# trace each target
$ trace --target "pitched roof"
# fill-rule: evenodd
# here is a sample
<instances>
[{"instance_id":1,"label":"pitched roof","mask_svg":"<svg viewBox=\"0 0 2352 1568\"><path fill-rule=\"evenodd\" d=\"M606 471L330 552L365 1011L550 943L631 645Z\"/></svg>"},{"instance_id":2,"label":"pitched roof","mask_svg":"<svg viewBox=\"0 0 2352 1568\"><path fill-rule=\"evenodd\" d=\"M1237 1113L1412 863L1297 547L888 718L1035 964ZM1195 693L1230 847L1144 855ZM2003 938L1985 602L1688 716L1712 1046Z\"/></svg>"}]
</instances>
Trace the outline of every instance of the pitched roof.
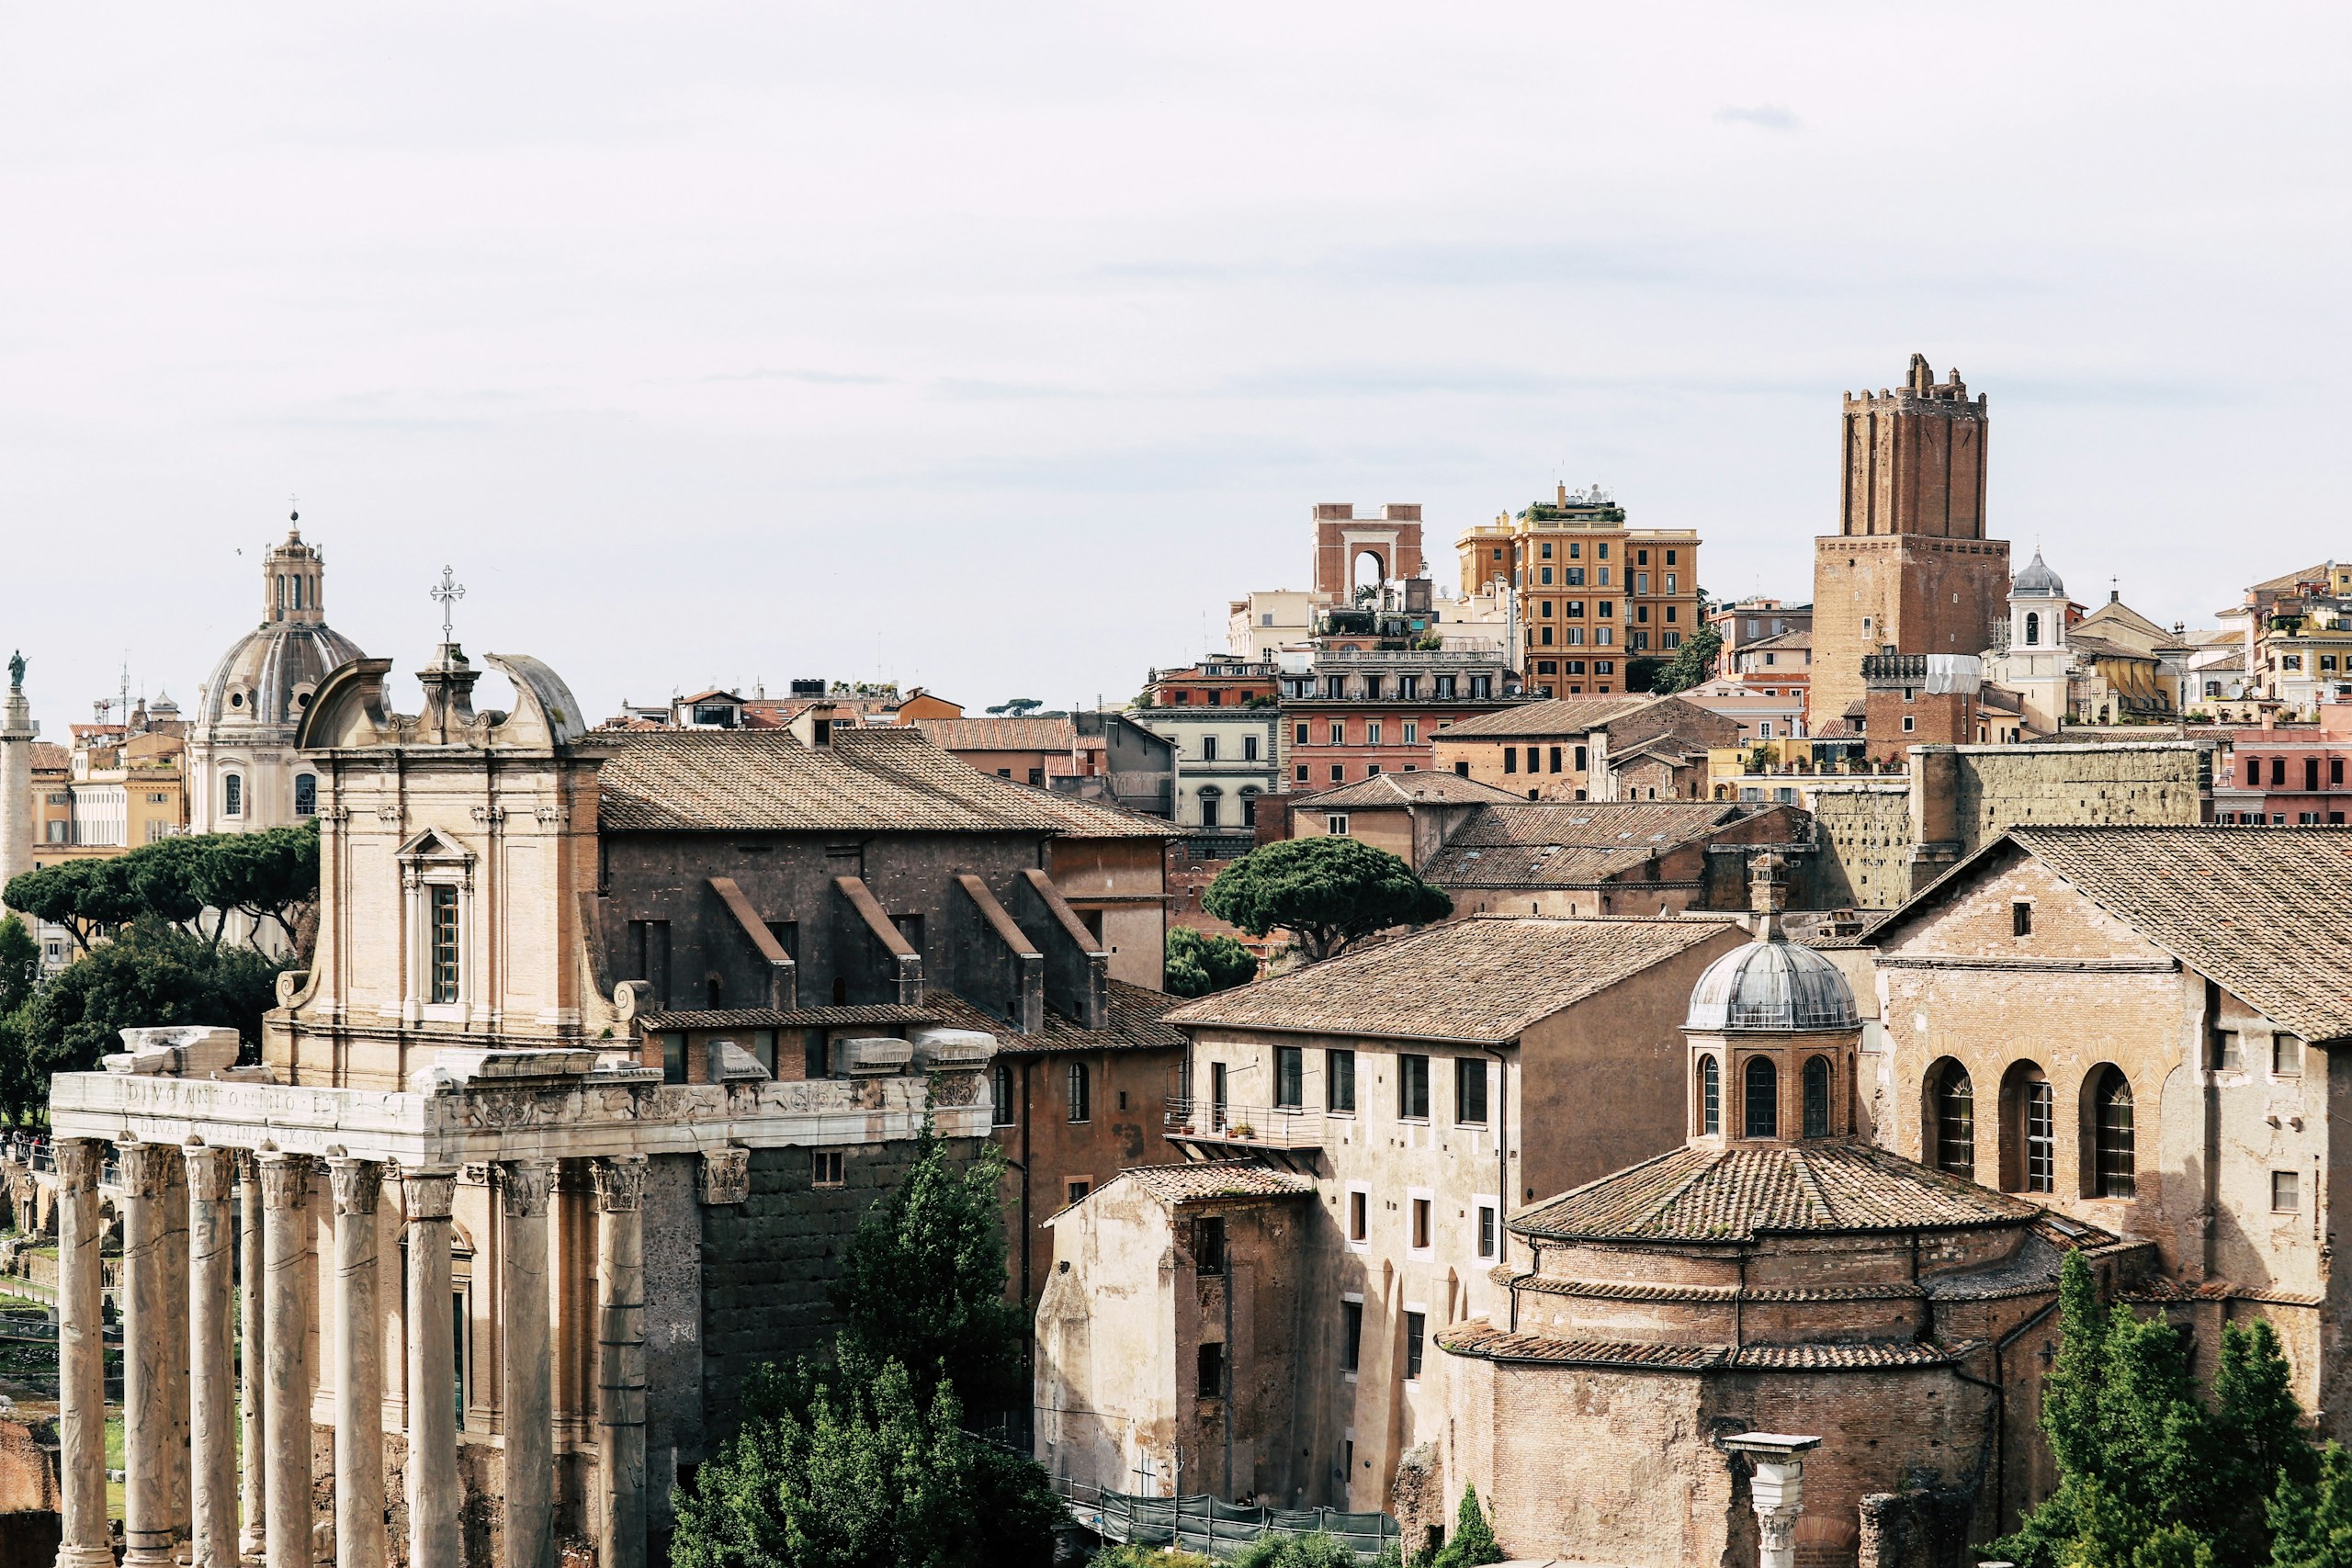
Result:
<instances>
[{"instance_id":1,"label":"pitched roof","mask_svg":"<svg viewBox=\"0 0 2352 1568\"><path fill-rule=\"evenodd\" d=\"M1645 694L1622 695L1585 696L1548 699L1512 706L1454 723L1438 732L1438 739L1503 738L1581 734L1605 727L1612 720L1664 699Z\"/></svg>"},{"instance_id":2,"label":"pitched roof","mask_svg":"<svg viewBox=\"0 0 2352 1568\"><path fill-rule=\"evenodd\" d=\"M914 727L938 746L948 750L1024 751L1070 751L1076 744L1075 724L1068 717L992 717L916 720Z\"/></svg>"},{"instance_id":3,"label":"pitched roof","mask_svg":"<svg viewBox=\"0 0 2352 1568\"><path fill-rule=\"evenodd\" d=\"M1162 1019L1184 999L1117 980L1107 982L1109 1005L1105 1029L1087 1031L1065 1015L1047 1009L1043 1030L1028 1036L1012 1032L1007 1023L944 987L925 988L923 1008L946 1024L989 1031L997 1037L999 1056L1102 1051L1182 1050L1186 1037Z\"/></svg>"},{"instance_id":4,"label":"pitched roof","mask_svg":"<svg viewBox=\"0 0 2352 1568\"><path fill-rule=\"evenodd\" d=\"M1287 1198L1313 1193L1315 1185L1306 1178L1246 1159L1129 1168L1116 1179L1133 1180L1169 1202L1197 1201L1223 1198Z\"/></svg>"},{"instance_id":5,"label":"pitched roof","mask_svg":"<svg viewBox=\"0 0 2352 1568\"><path fill-rule=\"evenodd\" d=\"M1810 649L1813 645L1810 626L1788 631L1741 645L1736 651L1742 653L1757 649Z\"/></svg>"},{"instance_id":6,"label":"pitched roof","mask_svg":"<svg viewBox=\"0 0 2352 1568\"><path fill-rule=\"evenodd\" d=\"M1640 920L1477 916L1193 1001L1167 1014L1168 1022L1392 1037L1506 1043L1543 1019L1667 959L1738 929L1724 920L1703 919Z\"/></svg>"},{"instance_id":7,"label":"pitched roof","mask_svg":"<svg viewBox=\"0 0 2352 1568\"><path fill-rule=\"evenodd\" d=\"M2042 1212L2036 1206L1860 1142L1788 1145L1687 1145L1521 1210L1509 1221L1514 1233L1543 1239L1689 1242L1742 1242L1765 1234L1858 1232L2028 1224Z\"/></svg>"},{"instance_id":8,"label":"pitched roof","mask_svg":"<svg viewBox=\"0 0 2352 1568\"><path fill-rule=\"evenodd\" d=\"M600 775L600 826L616 831L886 831L1033 832L1078 837L1169 837L1181 831L1160 819L1020 784L983 773L929 742L913 727L835 728L831 744L814 748L785 730L675 729L596 732L613 750Z\"/></svg>"},{"instance_id":9,"label":"pitched roof","mask_svg":"<svg viewBox=\"0 0 2352 1568\"><path fill-rule=\"evenodd\" d=\"M1440 1347L1455 1355L1507 1362L1627 1367L1669 1371L1690 1371L1713 1370L1851 1371L1935 1366L1956 1360L1978 1348L1971 1341L1946 1347L1932 1342L1906 1341L1735 1346L1683 1341L1654 1343L1560 1338L1535 1333L1510 1332L1478 1318L1445 1329L1437 1337Z\"/></svg>"},{"instance_id":10,"label":"pitched roof","mask_svg":"<svg viewBox=\"0 0 2352 1568\"><path fill-rule=\"evenodd\" d=\"M1867 943L1945 892L2002 842L2014 842L2147 940L2310 1041L2352 1039L2352 829L2338 828L2148 826L2144 827L2019 828L1960 865L1863 934Z\"/></svg>"},{"instance_id":11,"label":"pitched roof","mask_svg":"<svg viewBox=\"0 0 2352 1568\"><path fill-rule=\"evenodd\" d=\"M1313 795L1311 800L1314 809L1373 808L1422 802L1451 804L1504 802L1519 798L1510 792L1448 772L1419 770L1410 773L1383 773L1355 784ZM1308 797L1302 794L1296 804L1306 804Z\"/></svg>"},{"instance_id":12,"label":"pitched roof","mask_svg":"<svg viewBox=\"0 0 2352 1568\"><path fill-rule=\"evenodd\" d=\"M1709 840L1719 830L1776 807L1774 803L1677 802L1503 802L1485 807L1469 816L1420 871L1425 879L1447 887L1594 886L1641 866L1656 854L1679 845ZM1793 821L1787 838L1799 836Z\"/></svg>"}]
</instances>

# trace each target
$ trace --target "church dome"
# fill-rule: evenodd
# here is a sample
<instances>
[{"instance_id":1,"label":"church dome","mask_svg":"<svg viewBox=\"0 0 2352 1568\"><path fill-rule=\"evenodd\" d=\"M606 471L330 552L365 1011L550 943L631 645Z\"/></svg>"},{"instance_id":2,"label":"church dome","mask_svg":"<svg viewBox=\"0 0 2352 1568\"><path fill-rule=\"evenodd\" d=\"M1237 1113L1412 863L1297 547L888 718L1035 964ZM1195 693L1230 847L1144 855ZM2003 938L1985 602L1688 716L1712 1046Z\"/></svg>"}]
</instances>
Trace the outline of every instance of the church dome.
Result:
<instances>
[{"instance_id":1,"label":"church dome","mask_svg":"<svg viewBox=\"0 0 2352 1568\"><path fill-rule=\"evenodd\" d=\"M1692 992L1685 1029L1707 1032L1757 1031L1797 1032L1859 1029L1859 1014L1850 987L1836 964L1808 947L1777 937L1751 942L1717 959L1701 976Z\"/></svg>"},{"instance_id":2,"label":"church dome","mask_svg":"<svg viewBox=\"0 0 2352 1568\"><path fill-rule=\"evenodd\" d=\"M323 618L323 560L316 547L302 541L297 528L264 557L265 620L231 647L217 663L200 698L195 720L203 727L290 727L299 721L311 695L328 674L343 664L365 656L357 646L325 625Z\"/></svg>"},{"instance_id":3,"label":"church dome","mask_svg":"<svg viewBox=\"0 0 2352 1568\"><path fill-rule=\"evenodd\" d=\"M2065 589L2060 577L2043 562L2041 553L2037 550L2030 563L2014 578L2011 588L2012 595L2042 595L2053 597L2064 597Z\"/></svg>"}]
</instances>

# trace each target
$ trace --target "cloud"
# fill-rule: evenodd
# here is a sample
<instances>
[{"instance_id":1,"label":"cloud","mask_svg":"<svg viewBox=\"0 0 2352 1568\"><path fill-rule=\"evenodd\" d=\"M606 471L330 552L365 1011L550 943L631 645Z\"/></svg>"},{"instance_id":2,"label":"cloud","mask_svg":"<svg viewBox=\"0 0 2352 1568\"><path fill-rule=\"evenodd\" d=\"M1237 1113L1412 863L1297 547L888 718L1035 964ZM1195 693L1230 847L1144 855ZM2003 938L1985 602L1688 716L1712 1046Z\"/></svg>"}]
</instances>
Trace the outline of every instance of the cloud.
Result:
<instances>
[{"instance_id":1,"label":"cloud","mask_svg":"<svg viewBox=\"0 0 2352 1568\"><path fill-rule=\"evenodd\" d=\"M705 383L746 382L780 380L819 385L891 385L896 378L890 377L807 368L773 369L760 368L741 372L711 374L698 378Z\"/></svg>"},{"instance_id":2,"label":"cloud","mask_svg":"<svg viewBox=\"0 0 2352 1568\"><path fill-rule=\"evenodd\" d=\"M1774 105L1728 106L1719 108L1713 118L1718 123L1745 125L1762 130L1783 132L1800 129L1802 123L1793 112L1784 107Z\"/></svg>"}]
</instances>

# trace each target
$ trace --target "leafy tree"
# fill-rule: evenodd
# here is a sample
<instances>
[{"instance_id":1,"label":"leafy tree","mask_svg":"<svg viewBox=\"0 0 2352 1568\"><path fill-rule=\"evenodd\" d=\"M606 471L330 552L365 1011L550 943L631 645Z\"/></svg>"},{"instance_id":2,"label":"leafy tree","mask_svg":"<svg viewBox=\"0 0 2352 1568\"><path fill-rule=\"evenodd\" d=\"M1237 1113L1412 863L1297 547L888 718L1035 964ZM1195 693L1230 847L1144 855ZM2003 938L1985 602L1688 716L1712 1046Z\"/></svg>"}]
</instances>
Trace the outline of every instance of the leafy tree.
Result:
<instances>
[{"instance_id":1,"label":"leafy tree","mask_svg":"<svg viewBox=\"0 0 2352 1568\"><path fill-rule=\"evenodd\" d=\"M65 930L84 952L89 951L94 942L110 935L141 913L141 908L124 863L130 856L68 861L13 877L0 892L0 903Z\"/></svg>"},{"instance_id":2,"label":"leafy tree","mask_svg":"<svg viewBox=\"0 0 2352 1568\"><path fill-rule=\"evenodd\" d=\"M970 1408L990 1413L1027 1403L1024 1348L1028 1325L1023 1305L1004 1300L1007 1256L1000 1195L1004 1156L996 1144L983 1142L976 1157L959 1168L926 1119L911 1168L901 1182L866 1213L847 1249L831 1300L841 1317L843 1357L874 1365L898 1359L914 1381L917 1402L928 1404L939 1385L952 1378Z\"/></svg>"},{"instance_id":3,"label":"leafy tree","mask_svg":"<svg viewBox=\"0 0 2352 1568\"><path fill-rule=\"evenodd\" d=\"M1447 893L1422 881L1403 860L1348 836L1323 836L1279 841L1256 849L1220 872L1202 898L1205 910L1259 938L1276 929L1286 930L1310 963L1328 959L1368 935L1400 925L1420 925L1450 916L1453 905Z\"/></svg>"},{"instance_id":4,"label":"leafy tree","mask_svg":"<svg viewBox=\"0 0 2352 1568\"><path fill-rule=\"evenodd\" d=\"M2352 1568L2352 1456L2332 1440L2316 1457L2316 1475L2305 1482L2285 1475L2267 1508L2267 1522L2272 1534L2271 1568Z\"/></svg>"},{"instance_id":5,"label":"leafy tree","mask_svg":"<svg viewBox=\"0 0 2352 1568\"><path fill-rule=\"evenodd\" d=\"M2268 1325L2226 1325L2211 1410L2199 1401L2182 1335L2161 1317L2145 1320L2103 1302L2080 1254L2069 1254L2061 1275L2061 1346L2044 1385L2043 1425L2062 1475L2056 1491L2011 1536L1984 1550L2029 1568L2256 1568L2271 1559L2273 1525L2262 1506L2264 1498L2301 1498L2317 1471L2288 1385L2288 1368Z\"/></svg>"},{"instance_id":6,"label":"leafy tree","mask_svg":"<svg viewBox=\"0 0 2352 1568\"><path fill-rule=\"evenodd\" d=\"M29 1000L39 982L40 963L38 943L18 916L12 913L0 915L0 1016L15 1013Z\"/></svg>"},{"instance_id":7,"label":"leafy tree","mask_svg":"<svg viewBox=\"0 0 2352 1568\"><path fill-rule=\"evenodd\" d=\"M1032 711L1044 705L1041 699L1024 698L1011 699L1005 703L989 707L985 711L990 716L1023 716Z\"/></svg>"},{"instance_id":8,"label":"leafy tree","mask_svg":"<svg viewBox=\"0 0 2352 1568\"><path fill-rule=\"evenodd\" d=\"M1354 1550L1339 1537L1327 1532L1316 1531L1295 1534L1269 1532L1261 1535L1243 1548L1234 1558L1234 1568L1360 1568Z\"/></svg>"},{"instance_id":9,"label":"leafy tree","mask_svg":"<svg viewBox=\"0 0 2352 1568\"><path fill-rule=\"evenodd\" d=\"M1433 1568L1481 1568L1505 1560L1489 1523L1479 1504L1474 1484L1466 1486L1458 1511L1455 1529L1435 1554Z\"/></svg>"},{"instance_id":10,"label":"leafy tree","mask_svg":"<svg viewBox=\"0 0 2352 1568\"><path fill-rule=\"evenodd\" d=\"M1722 647L1723 637L1706 620L1710 605L1704 592L1701 592L1694 615L1695 625L1653 680L1648 689L1656 694L1666 694L1687 690L1703 683L1713 675Z\"/></svg>"},{"instance_id":11,"label":"leafy tree","mask_svg":"<svg viewBox=\"0 0 2352 1568\"><path fill-rule=\"evenodd\" d=\"M220 910L243 910L253 919L256 940L261 920L276 922L291 945L296 940L291 915L297 908L316 901L319 885L320 839L315 818L307 823L246 834L208 835L198 841L206 846L194 886L205 904Z\"/></svg>"},{"instance_id":12,"label":"leafy tree","mask_svg":"<svg viewBox=\"0 0 2352 1568\"><path fill-rule=\"evenodd\" d=\"M1623 688L1628 693L1654 693L1657 688L1657 682L1669 661L1654 656L1638 656L1624 661Z\"/></svg>"},{"instance_id":13,"label":"leafy tree","mask_svg":"<svg viewBox=\"0 0 2352 1568\"><path fill-rule=\"evenodd\" d=\"M1191 927L1171 927L1166 936L1164 988L1170 994L1182 997L1198 997L1250 982L1260 967L1258 958L1234 938L1222 934L1205 935Z\"/></svg>"},{"instance_id":14,"label":"leafy tree","mask_svg":"<svg viewBox=\"0 0 2352 1568\"><path fill-rule=\"evenodd\" d=\"M1041 1467L966 1433L954 1385L941 1380L926 1398L914 1373L896 1359L871 1361L844 1338L832 1373L820 1376L803 1363L790 1370L761 1369L747 1384L741 1432L700 1469L695 1486L680 1496L671 1557L678 1568L1031 1568L1052 1559L1052 1529L1063 1512Z\"/></svg>"}]
</instances>

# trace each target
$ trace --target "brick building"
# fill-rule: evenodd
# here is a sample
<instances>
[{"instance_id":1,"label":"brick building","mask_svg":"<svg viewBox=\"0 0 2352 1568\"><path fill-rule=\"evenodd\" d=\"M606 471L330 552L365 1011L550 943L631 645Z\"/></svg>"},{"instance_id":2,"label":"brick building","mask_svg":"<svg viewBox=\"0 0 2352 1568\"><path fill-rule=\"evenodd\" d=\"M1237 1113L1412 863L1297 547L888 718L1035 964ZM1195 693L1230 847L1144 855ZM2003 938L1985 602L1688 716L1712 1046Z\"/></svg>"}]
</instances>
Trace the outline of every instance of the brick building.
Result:
<instances>
[{"instance_id":1,"label":"brick building","mask_svg":"<svg viewBox=\"0 0 2352 1568\"><path fill-rule=\"evenodd\" d=\"M2233 731L2216 768L2214 794L2215 821L2231 824L2343 825L2352 806L2352 787L2346 784L2347 761L2352 761L2352 704L2328 703L2317 707L2318 723L2308 726L2276 726Z\"/></svg>"},{"instance_id":2,"label":"brick building","mask_svg":"<svg viewBox=\"0 0 2352 1568\"><path fill-rule=\"evenodd\" d=\"M1043 716L928 719L916 721L914 726L933 745L981 772L1037 787L1046 787L1052 777L1077 775L1080 770L1077 728L1068 716Z\"/></svg>"},{"instance_id":3,"label":"brick building","mask_svg":"<svg viewBox=\"0 0 2352 1568\"><path fill-rule=\"evenodd\" d=\"M1416 772L1430 767L1432 742L1442 730L1521 705L1521 681L1499 652L1416 648L1398 636L1355 647L1338 637L1321 638L1306 669L1283 676L1282 717L1286 734L1292 790L1327 788L1387 773Z\"/></svg>"},{"instance_id":4,"label":"brick building","mask_svg":"<svg viewBox=\"0 0 2352 1568\"><path fill-rule=\"evenodd\" d=\"M1235 707L1272 704L1277 699L1276 667L1271 660L1226 659L1210 657L1187 666L1151 671L1140 700L1142 707Z\"/></svg>"},{"instance_id":5,"label":"brick building","mask_svg":"<svg viewBox=\"0 0 2352 1568\"><path fill-rule=\"evenodd\" d=\"M1552 502L1540 502L1465 531L1456 542L1465 598L1503 581L1517 596L1522 643L1519 654L1532 691L1547 697L1624 692L1623 662L1634 657L1668 657L1701 623L1698 570L1699 536L1692 530L1633 528L1623 509L1597 488L1572 495L1563 483Z\"/></svg>"},{"instance_id":6,"label":"brick building","mask_svg":"<svg viewBox=\"0 0 2352 1568\"><path fill-rule=\"evenodd\" d=\"M1431 757L1437 768L1533 799L1615 799L1618 782L1610 771L1610 758L1659 737L1684 742L1692 755L1680 770L1670 771L1674 785L1688 799L1707 793L1707 749L1736 745L1739 739L1738 722L1679 697L1621 694L1610 697L1559 698L1533 703L1455 724L1435 737Z\"/></svg>"},{"instance_id":7,"label":"brick building","mask_svg":"<svg viewBox=\"0 0 2352 1568\"><path fill-rule=\"evenodd\" d=\"M1358 518L1353 503L1317 503L1312 508L1315 535L1314 599L1318 609L1352 608L1360 588L1425 578L1420 504L1383 505L1379 517Z\"/></svg>"},{"instance_id":8,"label":"brick building","mask_svg":"<svg viewBox=\"0 0 2352 1568\"><path fill-rule=\"evenodd\" d=\"M2346 1288L2331 1269L2329 1218L2352 1201L2352 1179L2335 1138L2352 1020L2339 980L2352 956L2352 835L2324 828L2030 827L2006 833L1866 932L1885 1007L1886 1052L1871 1074L1878 1141L1894 1150L2110 1231L2150 1239L2177 1287L2166 1308L2191 1326L2208 1373L2223 1322L2258 1315L2273 1322L2294 1366L2296 1398L2340 1439L2352 1423L2352 1363L2341 1342Z\"/></svg>"},{"instance_id":9,"label":"brick building","mask_svg":"<svg viewBox=\"0 0 2352 1568\"><path fill-rule=\"evenodd\" d=\"M1986 537L1984 507L1988 411L1982 393L1972 401L1957 373L1939 384L1923 356L1914 355L1905 386L1893 392L1847 394L1844 404L1840 531L1815 540L1811 714L1816 730L1864 696L1861 660L1870 654L1980 655L2007 609L2008 544Z\"/></svg>"}]
</instances>

